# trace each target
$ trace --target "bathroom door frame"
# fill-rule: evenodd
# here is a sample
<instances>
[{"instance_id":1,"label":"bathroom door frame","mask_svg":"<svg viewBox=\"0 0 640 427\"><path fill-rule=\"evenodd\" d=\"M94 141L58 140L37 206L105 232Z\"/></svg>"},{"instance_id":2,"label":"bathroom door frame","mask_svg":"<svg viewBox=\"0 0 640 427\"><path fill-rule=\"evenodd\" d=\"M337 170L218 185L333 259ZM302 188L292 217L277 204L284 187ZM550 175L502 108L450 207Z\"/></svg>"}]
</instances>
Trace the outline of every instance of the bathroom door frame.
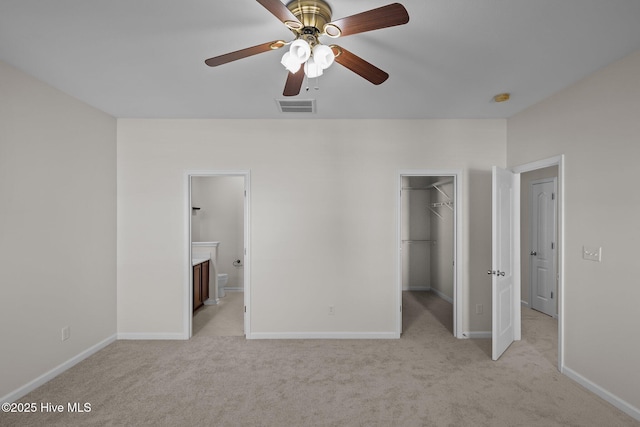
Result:
<instances>
[{"instance_id":1,"label":"bathroom door frame","mask_svg":"<svg viewBox=\"0 0 640 427\"><path fill-rule=\"evenodd\" d=\"M454 169L441 170L431 169L398 170L397 175L396 208L396 219L397 233L396 242L397 246L396 273L398 311L396 323L398 337L402 335L402 294L403 290L402 281L402 195L402 177L452 177L454 192L453 198L454 206L454 234L453 239L454 255L453 278L453 335L457 338L465 338L462 330L463 294L462 289L463 277L461 217L462 209L462 170Z\"/></svg>"},{"instance_id":2,"label":"bathroom door frame","mask_svg":"<svg viewBox=\"0 0 640 427\"><path fill-rule=\"evenodd\" d=\"M251 335L250 308L251 284L250 233L250 202L251 198L250 183L250 170L193 170L184 172L184 257L183 316L184 339L189 339L192 335L193 306L192 271L192 203L191 199L192 185L192 177L244 177L244 269L243 273L244 303L244 332L245 338Z\"/></svg>"}]
</instances>

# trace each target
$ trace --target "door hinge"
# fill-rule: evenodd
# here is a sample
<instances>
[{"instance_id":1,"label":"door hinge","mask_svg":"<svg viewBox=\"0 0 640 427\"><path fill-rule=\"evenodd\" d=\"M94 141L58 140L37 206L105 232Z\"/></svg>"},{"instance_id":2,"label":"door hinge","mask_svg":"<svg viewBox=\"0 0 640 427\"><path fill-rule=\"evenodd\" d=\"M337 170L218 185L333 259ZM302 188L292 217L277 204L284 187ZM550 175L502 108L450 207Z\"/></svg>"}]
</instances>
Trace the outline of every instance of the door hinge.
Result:
<instances>
[{"instance_id":1,"label":"door hinge","mask_svg":"<svg viewBox=\"0 0 640 427\"><path fill-rule=\"evenodd\" d=\"M552 250L555 249L555 244L553 241L551 244L551 248Z\"/></svg>"},{"instance_id":2,"label":"door hinge","mask_svg":"<svg viewBox=\"0 0 640 427\"><path fill-rule=\"evenodd\" d=\"M244 311L246 314L247 309L246 311L246 304L244 307Z\"/></svg>"},{"instance_id":3,"label":"door hinge","mask_svg":"<svg viewBox=\"0 0 640 427\"><path fill-rule=\"evenodd\" d=\"M244 191L244 197L248 196L247 195L247 191L245 189Z\"/></svg>"},{"instance_id":4,"label":"door hinge","mask_svg":"<svg viewBox=\"0 0 640 427\"><path fill-rule=\"evenodd\" d=\"M554 294L552 290L551 295L551 299L555 298L554 297Z\"/></svg>"},{"instance_id":5,"label":"door hinge","mask_svg":"<svg viewBox=\"0 0 640 427\"><path fill-rule=\"evenodd\" d=\"M555 193L552 193L552 200L555 200Z\"/></svg>"}]
</instances>

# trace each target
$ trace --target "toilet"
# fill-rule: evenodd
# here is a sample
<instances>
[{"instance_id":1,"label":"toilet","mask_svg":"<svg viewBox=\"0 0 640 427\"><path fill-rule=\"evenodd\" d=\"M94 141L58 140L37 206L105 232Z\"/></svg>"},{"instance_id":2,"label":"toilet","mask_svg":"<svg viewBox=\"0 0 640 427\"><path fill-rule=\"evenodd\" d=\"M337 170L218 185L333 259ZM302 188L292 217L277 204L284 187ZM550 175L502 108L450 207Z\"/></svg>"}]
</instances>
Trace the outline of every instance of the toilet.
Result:
<instances>
[{"instance_id":1,"label":"toilet","mask_svg":"<svg viewBox=\"0 0 640 427\"><path fill-rule=\"evenodd\" d=\"M217 274L218 290L218 298L226 297L225 296L225 291L224 289L228 281L228 274L222 273L221 274Z\"/></svg>"}]
</instances>

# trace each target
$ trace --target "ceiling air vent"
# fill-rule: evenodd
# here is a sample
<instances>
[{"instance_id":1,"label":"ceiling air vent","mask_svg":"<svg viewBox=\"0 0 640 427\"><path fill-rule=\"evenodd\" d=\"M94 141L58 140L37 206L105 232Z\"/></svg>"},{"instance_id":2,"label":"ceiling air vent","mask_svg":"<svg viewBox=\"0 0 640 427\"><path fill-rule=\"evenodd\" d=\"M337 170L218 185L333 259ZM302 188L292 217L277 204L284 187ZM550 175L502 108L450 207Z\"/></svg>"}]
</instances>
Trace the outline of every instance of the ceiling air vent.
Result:
<instances>
[{"instance_id":1,"label":"ceiling air vent","mask_svg":"<svg viewBox=\"0 0 640 427\"><path fill-rule=\"evenodd\" d=\"M315 100L288 100L280 99L275 101L276 102L280 111L284 113L316 113L316 104Z\"/></svg>"}]
</instances>

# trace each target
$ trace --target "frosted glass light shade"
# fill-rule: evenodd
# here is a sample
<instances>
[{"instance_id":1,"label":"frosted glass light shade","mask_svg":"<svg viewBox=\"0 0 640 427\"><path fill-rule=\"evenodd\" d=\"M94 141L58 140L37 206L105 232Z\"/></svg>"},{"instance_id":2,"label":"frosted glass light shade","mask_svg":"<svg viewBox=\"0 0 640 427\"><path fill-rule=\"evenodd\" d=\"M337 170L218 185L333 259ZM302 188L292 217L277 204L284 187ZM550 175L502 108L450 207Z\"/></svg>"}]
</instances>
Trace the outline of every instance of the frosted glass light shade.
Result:
<instances>
[{"instance_id":1,"label":"frosted glass light shade","mask_svg":"<svg viewBox=\"0 0 640 427\"><path fill-rule=\"evenodd\" d=\"M312 57L305 63L304 67L304 71L308 78L315 78L321 76L323 73L323 69L315 62L313 57Z\"/></svg>"},{"instance_id":2,"label":"frosted glass light shade","mask_svg":"<svg viewBox=\"0 0 640 427\"><path fill-rule=\"evenodd\" d=\"M301 63L294 57L289 53L291 52L285 52L285 53L282 58L281 62L287 70L291 72L291 73L295 73L300 69Z\"/></svg>"},{"instance_id":3,"label":"frosted glass light shade","mask_svg":"<svg viewBox=\"0 0 640 427\"><path fill-rule=\"evenodd\" d=\"M311 50L309 44L305 41L300 39L296 39L291 45L289 51L292 57L296 59L300 64L308 60L311 54Z\"/></svg>"},{"instance_id":4,"label":"frosted glass light shade","mask_svg":"<svg viewBox=\"0 0 640 427\"><path fill-rule=\"evenodd\" d=\"M331 48L325 45L317 44L313 49L313 58L316 64L322 69L326 69L334 63L335 56Z\"/></svg>"}]
</instances>

